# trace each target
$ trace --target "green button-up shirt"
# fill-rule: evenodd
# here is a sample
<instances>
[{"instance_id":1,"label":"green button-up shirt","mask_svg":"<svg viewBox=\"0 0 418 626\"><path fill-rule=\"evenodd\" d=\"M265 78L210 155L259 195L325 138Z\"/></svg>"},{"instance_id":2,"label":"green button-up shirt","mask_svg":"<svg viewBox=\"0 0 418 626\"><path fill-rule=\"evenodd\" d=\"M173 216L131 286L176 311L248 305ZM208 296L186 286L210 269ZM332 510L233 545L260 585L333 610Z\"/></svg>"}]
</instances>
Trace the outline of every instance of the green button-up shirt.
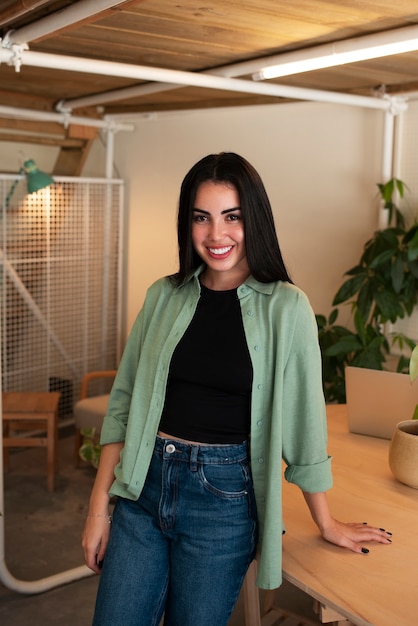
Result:
<instances>
[{"instance_id":1,"label":"green button-up shirt","mask_svg":"<svg viewBox=\"0 0 418 626\"><path fill-rule=\"evenodd\" d=\"M327 453L326 415L321 376L321 361L315 317L306 296L300 289L286 282L261 283L250 277L237 290L246 338L253 368L250 446L252 471L259 523L260 545L257 583L260 588L277 588L282 582L282 534L284 527L282 516L282 459L286 462L285 478L307 492L327 491L332 485L330 458ZM110 493L135 500L141 492L150 462L162 412L170 363L174 349L192 320L200 295L199 275L201 268L184 285L176 288L168 278L162 278L151 286L130 334L112 390L101 434L101 444L125 441Z\"/></svg>"}]
</instances>

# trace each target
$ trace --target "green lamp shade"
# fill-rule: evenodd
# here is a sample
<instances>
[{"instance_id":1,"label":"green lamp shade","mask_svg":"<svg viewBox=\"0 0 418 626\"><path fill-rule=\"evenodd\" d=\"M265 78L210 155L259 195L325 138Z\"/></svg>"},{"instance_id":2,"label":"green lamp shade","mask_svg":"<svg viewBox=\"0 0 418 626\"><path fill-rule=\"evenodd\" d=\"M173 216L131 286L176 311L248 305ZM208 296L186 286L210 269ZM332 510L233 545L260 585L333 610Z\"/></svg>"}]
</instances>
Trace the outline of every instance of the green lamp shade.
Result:
<instances>
[{"instance_id":1,"label":"green lamp shade","mask_svg":"<svg viewBox=\"0 0 418 626\"><path fill-rule=\"evenodd\" d=\"M28 194L31 194L50 185L54 183L53 178L49 175L39 170L34 161L31 159L24 162L23 169L26 175L27 179L27 186Z\"/></svg>"}]
</instances>

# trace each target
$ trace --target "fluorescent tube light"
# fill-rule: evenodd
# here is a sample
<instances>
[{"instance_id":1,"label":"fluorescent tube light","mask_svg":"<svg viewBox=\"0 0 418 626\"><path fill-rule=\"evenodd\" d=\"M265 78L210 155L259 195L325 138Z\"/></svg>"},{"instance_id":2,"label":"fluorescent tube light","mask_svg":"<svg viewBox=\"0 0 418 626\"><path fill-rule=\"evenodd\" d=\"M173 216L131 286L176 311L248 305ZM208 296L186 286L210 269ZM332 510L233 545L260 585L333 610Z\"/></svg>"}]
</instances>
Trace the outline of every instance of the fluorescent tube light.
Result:
<instances>
[{"instance_id":1,"label":"fluorescent tube light","mask_svg":"<svg viewBox=\"0 0 418 626\"><path fill-rule=\"evenodd\" d=\"M418 25L341 41L275 56L276 64L265 67L251 76L255 80L261 80L280 77L330 67L409 52L418 50Z\"/></svg>"}]
</instances>

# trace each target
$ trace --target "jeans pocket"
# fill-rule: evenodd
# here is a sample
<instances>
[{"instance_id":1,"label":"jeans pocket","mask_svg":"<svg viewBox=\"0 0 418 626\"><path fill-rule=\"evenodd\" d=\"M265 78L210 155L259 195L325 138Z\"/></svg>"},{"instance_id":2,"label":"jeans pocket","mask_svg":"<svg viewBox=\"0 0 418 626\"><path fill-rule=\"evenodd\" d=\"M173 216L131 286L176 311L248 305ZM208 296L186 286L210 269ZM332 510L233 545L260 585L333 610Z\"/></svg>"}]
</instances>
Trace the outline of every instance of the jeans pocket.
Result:
<instances>
[{"instance_id":1,"label":"jeans pocket","mask_svg":"<svg viewBox=\"0 0 418 626\"><path fill-rule=\"evenodd\" d=\"M203 464L199 466L198 474L204 488L211 493L222 498L238 498L247 495L249 487L249 477L248 470L240 462L226 464Z\"/></svg>"}]
</instances>

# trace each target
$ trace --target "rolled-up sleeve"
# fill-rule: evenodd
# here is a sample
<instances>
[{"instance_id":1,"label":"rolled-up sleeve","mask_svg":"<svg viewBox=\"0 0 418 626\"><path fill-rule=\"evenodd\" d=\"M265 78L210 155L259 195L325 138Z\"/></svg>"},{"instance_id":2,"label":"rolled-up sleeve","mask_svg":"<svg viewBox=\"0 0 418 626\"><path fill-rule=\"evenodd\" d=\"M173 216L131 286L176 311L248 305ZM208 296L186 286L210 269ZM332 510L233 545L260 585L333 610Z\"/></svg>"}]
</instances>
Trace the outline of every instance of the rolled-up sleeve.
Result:
<instances>
[{"instance_id":1,"label":"rolled-up sleeve","mask_svg":"<svg viewBox=\"0 0 418 626\"><path fill-rule=\"evenodd\" d=\"M285 471L285 478L288 482L296 484L304 491L312 493L326 491L332 487L331 460L329 455L326 460L318 463L303 466L297 465L288 465Z\"/></svg>"}]
</instances>

